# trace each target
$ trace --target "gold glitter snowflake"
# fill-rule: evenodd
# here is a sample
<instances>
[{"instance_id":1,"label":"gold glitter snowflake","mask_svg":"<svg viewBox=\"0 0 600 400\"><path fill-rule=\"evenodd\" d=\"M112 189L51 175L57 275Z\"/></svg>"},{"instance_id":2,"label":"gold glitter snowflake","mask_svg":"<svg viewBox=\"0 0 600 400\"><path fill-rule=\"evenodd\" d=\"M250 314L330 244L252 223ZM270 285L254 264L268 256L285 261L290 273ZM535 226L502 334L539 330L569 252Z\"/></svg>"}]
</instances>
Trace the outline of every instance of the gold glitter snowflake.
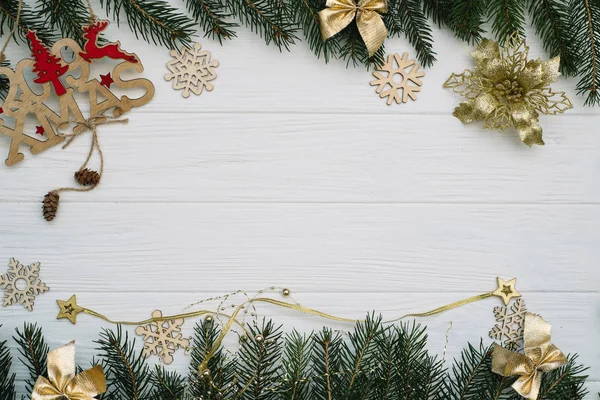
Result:
<instances>
[{"instance_id":1,"label":"gold glitter snowflake","mask_svg":"<svg viewBox=\"0 0 600 400\"><path fill-rule=\"evenodd\" d=\"M153 322L149 324L140 326L136 328L136 334L143 336L144 344L143 356L148 357L153 354L157 355L166 364L171 364L173 361L173 354L179 348L187 349L190 344L189 339L183 337L181 331L181 326L184 322L183 318L178 319ZM152 314L152 319L161 318L163 313L159 310L155 310Z\"/></svg>"},{"instance_id":2,"label":"gold glitter snowflake","mask_svg":"<svg viewBox=\"0 0 600 400\"><path fill-rule=\"evenodd\" d=\"M382 98L387 97L387 105L391 105L394 100L398 104L408 102L409 98L415 101L416 97L415 93L420 91L422 84L421 78L425 76L424 72L419 71L420 66L413 60L408 60L408 53L404 53L401 58L399 54L389 55L385 64L377 70L372 73L376 79L370 82L370 86L377 86L376 91Z\"/></svg>"},{"instance_id":3,"label":"gold glitter snowflake","mask_svg":"<svg viewBox=\"0 0 600 400\"><path fill-rule=\"evenodd\" d=\"M522 299L516 299L510 307L503 307L499 306L494 308L494 313L497 323L489 333L490 338L503 342L506 347L512 344L518 346L520 341L523 339L525 317L527 310L525 303Z\"/></svg>"},{"instance_id":4,"label":"gold glitter snowflake","mask_svg":"<svg viewBox=\"0 0 600 400\"><path fill-rule=\"evenodd\" d=\"M9 260L8 270L6 274L0 275L0 289L4 288L3 307L14 304L22 304L27 310L32 311L34 306L35 296L49 290L45 283L39 279L40 263L38 262L25 266L13 258Z\"/></svg>"},{"instance_id":5,"label":"gold glitter snowflake","mask_svg":"<svg viewBox=\"0 0 600 400\"><path fill-rule=\"evenodd\" d=\"M508 38L502 49L498 43L488 39L484 39L472 55L476 63L475 71L467 70L460 74L452 74L443 86L465 96L469 100L462 103L455 110L453 115L466 124L475 121L485 121L485 128L502 131L514 127L519 133L522 142L531 147L533 144L544 145L542 138L542 129L538 123L540 114L551 115L561 113L574 107L564 92L555 92L548 86L559 78L560 57L557 57L545 62L540 59L528 60L529 48L524 40L517 33Z\"/></svg>"}]
</instances>

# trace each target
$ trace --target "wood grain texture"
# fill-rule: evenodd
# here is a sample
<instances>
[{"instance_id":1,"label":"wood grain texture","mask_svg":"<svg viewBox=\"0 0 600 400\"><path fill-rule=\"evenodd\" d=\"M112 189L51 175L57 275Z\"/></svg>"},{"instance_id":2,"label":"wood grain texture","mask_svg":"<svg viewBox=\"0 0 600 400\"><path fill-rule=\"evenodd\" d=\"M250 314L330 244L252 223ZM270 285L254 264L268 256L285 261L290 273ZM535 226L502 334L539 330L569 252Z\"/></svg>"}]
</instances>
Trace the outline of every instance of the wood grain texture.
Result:
<instances>
[{"instance_id":1,"label":"wood grain texture","mask_svg":"<svg viewBox=\"0 0 600 400\"><path fill-rule=\"evenodd\" d=\"M575 100L576 109L562 116L542 118L547 146L530 149L519 142L516 134L486 131L476 124L465 127L449 114L461 99L441 87L447 76L471 66L468 45L457 42L448 31L434 30L439 62L427 72L418 101L388 108L369 85L372 73L360 68L346 70L340 61L324 66L303 43L282 54L242 28L238 39L221 47L205 39L200 41L220 62L214 91L184 101L164 78L169 52L137 41L132 34L114 25L108 28L107 38L120 39L124 50L134 50L144 64L144 75L157 85L154 101L128 114L129 125L100 127L99 133L106 160L106 172L99 188L88 194L63 194L57 219L49 225L41 218L41 198L49 189L72 184L72 176L87 152L90 138L80 138L67 150L53 149L32 157L13 167L0 167L0 271L11 256L25 263L42 262L42 277L52 290L38 298L32 314L19 307L0 308L0 337L7 337L25 321L42 323L53 348L76 338L79 361L88 360L95 353L93 341L105 323L83 316L76 326L56 319L55 299L66 299L75 293L82 304L113 317L139 319L158 309L174 313L196 300L241 289L251 292L270 285L290 287L300 303L355 319L374 309L389 317L428 309L494 288L495 276L518 277L518 287L531 310L541 314L554 325L554 342L567 353L581 353L581 361L590 366L590 393L600 392L600 269L600 134L600 109L583 108L581 97ZM450 320L448 358L456 357L466 341L477 342L494 326L492 308L500 303L492 299L420 321L429 327L431 351L441 354ZM313 330L329 322L263 306L259 313L300 330ZM386 43L388 52L414 52L405 40L395 39ZM185 373L189 359L179 352L172 367ZM529 40L533 57L544 54L533 32ZM24 47L8 49L12 61L28 55ZM573 79L556 84L575 99ZM111 70L100 62L93 64L92 77ZM190 334L194 321L186 321L184 334ZM1 155L9 142L0 136ZM21 384L26 371L16 368Z\"/></svg>"}]
</instances>

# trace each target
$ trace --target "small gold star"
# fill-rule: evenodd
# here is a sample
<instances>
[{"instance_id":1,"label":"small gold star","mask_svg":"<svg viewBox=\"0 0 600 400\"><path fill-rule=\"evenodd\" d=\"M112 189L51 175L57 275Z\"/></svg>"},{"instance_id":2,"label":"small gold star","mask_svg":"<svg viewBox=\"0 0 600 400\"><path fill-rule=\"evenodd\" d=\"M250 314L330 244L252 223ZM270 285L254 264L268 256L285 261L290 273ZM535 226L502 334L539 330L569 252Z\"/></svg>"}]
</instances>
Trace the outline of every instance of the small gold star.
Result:
<instances>
[{"instance_id":1,"label":"small gold star","mask_svg":"<svg viewBox=\"0 0 600 400\"><path fill-rule=\"evenodd\" d=\"M497 279L498 287L493 293L493 295L502 298L505 305L508 305L511 299L521 297L521 294L517 291L515 287L516 283L516 277L507 282L502 279L498 277Z\"/></svg>"},{"instance_id":2,"label":"small gold star","mask_svg":"<svg viewBox=\"0 0 600 400\"><path fill-rule=\"evenodd\" d=\"M60 309L57 319L61 319L65 318L70 320L75 325L77 314L83 312L85 309L77 305L76 301L76 297L74 294L68 301L57 300L57 303Z\"/></svg>"}]
</instances>

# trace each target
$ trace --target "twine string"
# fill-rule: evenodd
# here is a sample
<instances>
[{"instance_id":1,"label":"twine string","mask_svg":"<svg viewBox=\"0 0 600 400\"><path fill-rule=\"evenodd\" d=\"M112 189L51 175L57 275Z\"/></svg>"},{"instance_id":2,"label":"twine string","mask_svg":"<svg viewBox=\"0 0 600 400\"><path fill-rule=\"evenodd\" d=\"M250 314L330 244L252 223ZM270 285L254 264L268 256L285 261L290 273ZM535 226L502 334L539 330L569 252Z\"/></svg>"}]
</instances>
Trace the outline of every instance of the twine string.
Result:
<instances>
[{"instance_id":1,"label":"twine string","mask_svg":"<svg viewBox=\"0 0 600 400\"><path fill-rule=\"evenodd\" d=\"M5 43L0 51L0 62L3 62L5 59L5 52L7 48L9 43L12 39L18 28L20 22L20 18L23 2L23 0L19 0L18 8L16 18L14 23L13 28L10 32Z\"/></svg>"},{"instance_id":2,"label":"twine string","mask_svg":"<svg viewBox=\"0 0 600 400\"><path fill-rule=\"evenodd\" d=\"M87 0L87 4L89 11L90 15L89 20L90 23L94 23L97 19L97 15L94 13L93 8L91 2L91 0Z\"/></svg>"},{"instance_id":3,"label":"twine string","mask_svg":"<svg viewBox=\"0 0 600 400\"><path fill-rule=\"evenodd\" d=\"M86 168L95 150L97 151L100 159L99 177L102 177L104 170L104 158L102 150L100 146L97 131L98 125L119 123L124 124L128 122L128 119L118 119L101 115L88 118L87 120L78 122L72 133L68 134L58 134L62 137L68 138L67 142L63 145L63 149L67 148L76 138L87 132L92 132L92 139L89 152L79 171L81 171ZM52 192L85 192L93 190L99 183L100 178L97 183L88 187L82 188L64 187L56 189Z\"/></svg>"}]
</instances>

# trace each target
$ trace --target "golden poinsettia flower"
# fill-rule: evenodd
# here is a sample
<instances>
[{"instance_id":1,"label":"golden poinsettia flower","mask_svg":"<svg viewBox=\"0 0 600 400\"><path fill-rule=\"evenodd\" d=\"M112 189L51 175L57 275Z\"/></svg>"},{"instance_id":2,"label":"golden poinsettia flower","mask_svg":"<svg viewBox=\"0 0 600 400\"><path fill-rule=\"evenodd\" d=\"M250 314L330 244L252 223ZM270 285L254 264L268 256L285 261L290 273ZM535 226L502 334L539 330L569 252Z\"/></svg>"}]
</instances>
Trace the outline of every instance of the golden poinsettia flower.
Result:
<instances>
[{"instance_id":1,"label":"golden poinsettia flower","mask_svg":"<svg viewBox=\"0 0 600 400\"><path fill-rule=\"evenodd\" d=\"M574 107L564 92L553 92L549 85L557 80L559 76L560 57L557 57L545 62L540 59L528 60L529 48L524 40L515 34L508 38L503 48L496 41L484 39L472 55L476 63L475 71L467 70L460 74L454 74L445 82L444 87L449 88L469 99L454 110L453 115L466 124L475 121L485 121L485 128L502 131L512 127L518 130L522 142L531 147L533 144L544 145L542 138L542 128L538 123L540 114L551 115L561 113Z\"/></svg>"}]
</instances>

